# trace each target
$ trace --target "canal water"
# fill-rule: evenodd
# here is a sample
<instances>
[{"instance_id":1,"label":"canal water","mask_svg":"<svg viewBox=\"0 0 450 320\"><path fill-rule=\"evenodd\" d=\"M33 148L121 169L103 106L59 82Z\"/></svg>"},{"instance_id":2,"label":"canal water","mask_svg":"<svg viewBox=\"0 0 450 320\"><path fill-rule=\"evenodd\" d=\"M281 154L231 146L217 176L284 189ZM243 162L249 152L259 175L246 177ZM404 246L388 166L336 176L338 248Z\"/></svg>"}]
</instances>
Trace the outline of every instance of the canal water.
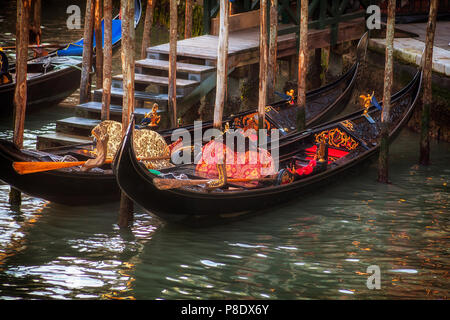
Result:
<instances>
[{"instance_id":1,"label":"canal water","mask_svg":"<svg viewBox=\"0 0 450 320\"><path fill-rule=\"evenodd\" d=\"M22 206L16 207L8 205L9 186L0 184L0 299L379 299L448 299L450 286L449 271L450 230L449 217L450 144L431 141L432 166L427 167L417 166L419 135L404 129L392 145L390 157L390 185L376 183L376 162L371 162L359 171L310 194L298 194L296 201L256 217L230 224L198 229L192 229L163 223L140 208L135 207L135 221L130 230L122 230L117 227L118 203L86 207L72 207L60 205L24 195ZM72 109L55 106L27 116L25 127L25 147L34 149L37 134L54 132L56 120L73 115ZM66 19L52 17L43 20L48 39L61 39L60 34ZM0 138L12 139L12 118L3 118L0 122ZM374 269L379 270L380 288L369 289L367 283ZM77 34L67 33L64 38L77 38ZM65 17L65 7L58 11L60 17ZM0 42L9 37L1 33Z\"/></svg>"}]
</instances>

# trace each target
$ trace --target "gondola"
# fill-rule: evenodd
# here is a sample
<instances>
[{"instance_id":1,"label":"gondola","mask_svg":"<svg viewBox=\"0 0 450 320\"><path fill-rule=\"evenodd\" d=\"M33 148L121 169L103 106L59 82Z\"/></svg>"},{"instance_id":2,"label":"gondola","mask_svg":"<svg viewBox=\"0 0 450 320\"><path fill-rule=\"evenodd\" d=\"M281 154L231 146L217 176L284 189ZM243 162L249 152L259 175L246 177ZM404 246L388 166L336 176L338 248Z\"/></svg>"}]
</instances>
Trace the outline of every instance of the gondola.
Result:
<instances>
[{"instance_id":1,"label":"gondola","mask_svg":"<svg viewBox=\"0 0 450 320\"><path fill-rule=\"evenodd\" d=\"M63 49L52 51L48 55L29 60L27 64L27 112L37 110L41 108L57 104L69 96L79 88L81 76L82 52L83 38L78 41L69 44ZM2 103L0 109L0 114L12 114L13 110L13 103L15 87L15 66L11 65L8 72L13 76L13 81L9 83L0 85L0 100ZM113 21L113 50L119 49L121 37L121 21L117 15ZM135 13L134 22L136 28L141 18L142 8L140 0L135 0Z\"/></svg>"},{"instance_id":2,"label":"gondola","mask_svg":"<svg viewBox=\"0 0 450 320\"><path fill-rule=\"evenodd\" d=\"M149 170L136 159L132 143L133 135L133 123L131 123L113 164L113 170L122 191L137 204L150 213L155 215L166 221L195 226L238 219L264 211L300 198L309 191L322 190L325 186L358 165L362 164L379 152L380 121L381 111L373 106L367 114L361 112L297 134L279 145L280 165L281 170L273 181L259 181L250 185L244 184L228 183L219 188L210 189L205 185L204 178L199 176L194 164L177 166L156 172ZM421 86L422 73L420 69L412 81L392 100L390 120L390 138L391 142L410 118L417 102ZM187 178L186 183L199 178L204 185L190 185L165 190L160 187L161 182L181 182L183 186L183 180L179 180L182 174ZM327 156L317 161L312 158L317 151L317 142L328 145ZM312 170L306 171L305 168L313 163ZM369 122L367 116L370 116L374 123ZM214 187L213 177L210 181Z\"/></svg>"},{"instance_id":3,"label":"gondola","mask_svg":"<svg viewBox=\"0 0 450 320\"><path fill-rule=\"evenodd\" d=\"M0 140L0 165L3 169L0 173L0 180L27 194L57 203L69 205L85 205L100 204L118 200L120 196L120 191L110 165L106 165L87 172L81 172L78 167L43 172L23 175L18 174L12 167L12 162L23 161L59 161L65 156L70 155L80 161L90 160L91 156L84 150L93 150L93 144L60 147L49 150L19 150L10 141ZM331 83L307 93L307 100L308 106L306 115L307 125L309 127L325 122L343 110L351 97L358 74L359 66L367 45L367 33L360 41L358 47L358 57L356 62L342 77ZM286 139L293 134L295 134L295 130L291 130L294 125L296 106L291 104L290 101L283 100L270 105L272 111L268 111L267 120L268 124L284 131L281 140ZM234 125L246 125L246 121L254 116L256 110L252 110L229 116L224 120ZM158 131L170 144L172 129ZM212 121L203 123L202 131L212 127ZM195 130L193 125L183 126L190 131ZM138 128L145 130L145 126L137 125Z\"/></svg>"}]
</instances>

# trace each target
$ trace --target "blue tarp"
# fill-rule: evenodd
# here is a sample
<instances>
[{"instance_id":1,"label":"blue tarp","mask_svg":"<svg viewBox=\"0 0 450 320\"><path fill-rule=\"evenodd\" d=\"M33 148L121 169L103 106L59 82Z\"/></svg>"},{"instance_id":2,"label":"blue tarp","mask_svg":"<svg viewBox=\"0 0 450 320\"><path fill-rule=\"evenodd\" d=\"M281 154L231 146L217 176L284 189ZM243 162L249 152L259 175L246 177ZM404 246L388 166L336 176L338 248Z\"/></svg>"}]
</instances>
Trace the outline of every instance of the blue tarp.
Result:
<instances>
[{"instance_id":1,"label":"blue tarp","mask_svg":"<svg viewBox=\"0 0 450 320\"><path fill-rule=\"evenodd\" d=\"M57 56L82 56L83 48L83 38L78 41L70 44L65 48L57 51ZM115 18L112 22L112 44L114 44L121 40L121 20ZM102 21L102 47L104 44L104 21ZM95 32L94 35L93 47L95 48L96 41L95 40Z\"/></svg>"}]
</instances>

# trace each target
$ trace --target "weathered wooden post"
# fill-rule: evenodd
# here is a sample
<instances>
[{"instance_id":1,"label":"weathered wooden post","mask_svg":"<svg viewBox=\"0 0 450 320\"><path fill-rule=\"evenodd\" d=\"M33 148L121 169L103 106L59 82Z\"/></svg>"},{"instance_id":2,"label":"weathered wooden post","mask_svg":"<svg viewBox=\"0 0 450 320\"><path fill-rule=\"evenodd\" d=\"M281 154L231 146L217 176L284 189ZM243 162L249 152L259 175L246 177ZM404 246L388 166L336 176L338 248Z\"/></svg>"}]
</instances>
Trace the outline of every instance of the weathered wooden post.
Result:
<instances>
[{"instance_id":1,"label":"weathered wooden post","mask_svg":"<svg viewBox=\"0 0 450 320\"><path fill-rule=\"evenodd\" d=\"M307 71L308 45L307 41L308 35L308 0L301 0L300 21L300 33L299 31L300 40L298 68L298 80L297 101L297 105L298 109L297 114L297 129L300 131L306 129L306 79Z\"/></svg>"},{"instance_id":2,"label":"weathered wooden post","mask_svg":"<svg viewBox=\"0 0 450 320\"><path fill-rule=\"evenodd\" d=\"M267 32L267 25L268 21L267 12L267 0L260 0L260 24L259 47L260 51L259 68L259 86L258 109L258 128L263 130L265 119L265 110L267 99L267 71L268 55Z\"/></svg>"},{"instance_id":3,"label":"weathered wooden post","mask_svg":"<svg viewBox=\"0 0 450 320\"><path fill-rule=\"evenodd\" d=\"M95 14L94 12L95 20L94 24L95 34L95 44L96 50L95 48L96 58L96 88L98 89L102 88L103 82L102 77L103 79L103 53L102 28L101 24L102 18L102 11L101 0L95 0Z\"/></svg>"},{"instance_id":4,"label":"weathered wooden post","mask_svg":"<svg viewBox=\"0 0 450 320\"><path fill-rule=\"evenodd\" d=\"M385 183L389 183L388 174L388 164L389 142L390 111L391 105L391 93L393 78L393 54L395 19L395 12L396 0L389 0L388 5L388 11L386 35L385 66L383 101L383 105L381 117L381 125L380 148L378 163L378 182Z\"/></svg>"},{"instance_id":5,"label":"weathered wooden post","mask_svg":"<svg viewBox=\"0 0 450 320\"><path fill-rule=\"evenodd\" d=\"M153 17L154 5L156 1L157 0L147 0L146 12L144 26L142 41L141 50L141 59L145 59L147 55L146 49L150 46L151 31L153 22Z\"/></svg>"},{"instance_id":6,"label":"weathered wooden post","mask_svg":"<svg viewBox=\"0 0 450 320\"><path fill-rule=\"evenodd\" d=\"M30 26L30 36L33 36L29 39L29 43L33 43L40 46L42 33L41 26L41 0L34 0L32 3L33 13L33 17L32 22Z\"/></svg>"},{"instance_id":7,"label":"weathered wooden post","mask_svg":"<svg viewBox=\"0 0 450 320\"><path fill-rule=\"evenodd\" d=\"M90 72L92 67L93 37L93 27L94 0L86 0L86 7L84 29L83 54L82 66L80 86L80 93L79 104L84 103L89 100L91 81Z\"/></svg>"},{"instance_id":8,"label":"weathered wooden post","mask_svg":"<svg viewBox=\"0 0 450 320\"><path fill-rule=\"evenodd\" d=\"M28 53L29 31L29 19L31 4L31 0L17 0L17 11L16 34L16 83L14 95L14 121L13 142L19 149L23 148L23 138L25 117L27 98L27 65ZM9 203L13 205L20 205L21 201L21 192L11 186L9 197Z\"/></svg>"},{"instance_id":9,"label":"weathered wooden post","mask_svg":"<svg viewBox=\"0 0 450 320\"><path fill-rule=\"evenodd\" d=\"M124 136L128 127L132 113L134 112L134 49L135 33L133 20L134 16L134 0L121 0L122 24L122 43L121 52L123 81L123 88L124 94L123 98L122 119L123 134ZM122 192L121 196L118 227L128 227L130 222L133 220L133 202Z\"/></svg>"},{"instance_id":10,"label":"weathered wooden post","mask_svg":"<svg viewBox=\"0 0 450 320\"><path fill-rule=\"evenodd\" d=\"M277 42L278 10L278 0L270 0L270 15L269 47L268 63L267 82L267 95L270 102L273 98L275 89L277 69Z\"/></svg>"},{"instance_id":11,"label":"weathered wooden post","mask_svg":"<svg viewBox=\"0 0 450 320\"><path fill-rule=\"evenodd\" d=\"M170 30L169 69L169 75L168 98L168 108L171 115L171 126L176 128L177 124L177 119L176 96L176 69L177 41L177 0L170 0Z\"/></svg>"},{"instance_id":12,"label":"weathered wooden post","mask_svg":"<svg viewBox=\"0 0 450 320\"><path fill-rule=\"evenodd\" d=\"M104 32L103 65L103 85L102 100L101 121L109 120L110 116L111 87L112 77L112 0L104 0Z\"/></svg>"},{"instance_id":13,"label":"weathered wooden post","mask_svg":"<svg viewBox=\"0 0 450 320\"><path fill-rule=\"evenodd\" d=\"M186 0L185 15L185 29L184 38L186 39L192 37L192 30L193 6L193 0Z\"/></svg>"},{"instance_id":14,"label":"weathered wooden post","mask_svg":"<svg viewBox=\"0 0 450 320\"><path fill-rule=\"evenodd\" d=\"M227 94L227 75L228 53L228 37L229 11L228 0L220 0L219 36L217 67L216 92L214 115L213 124L214 128L221 130L222 124L223 111Z\"/></svg>"},{"instance_id":15,"label":"weathered wooden post","mask_svg":"<svg viewBox=\"0 0 450 320\"><path fill-rule=\"evenodd\" d=\"M422 165L429 165L430 163L429 127L431 106L432 100L432 69L433 49L433 45L435 33L438 2L437 0L431 0L430 6L429 17L427 27L427 33L425 46L423 70L423 84L424 88L422 102L421 126L420 141L420 154L419 163Z\"/></svg>"}]
</instances>

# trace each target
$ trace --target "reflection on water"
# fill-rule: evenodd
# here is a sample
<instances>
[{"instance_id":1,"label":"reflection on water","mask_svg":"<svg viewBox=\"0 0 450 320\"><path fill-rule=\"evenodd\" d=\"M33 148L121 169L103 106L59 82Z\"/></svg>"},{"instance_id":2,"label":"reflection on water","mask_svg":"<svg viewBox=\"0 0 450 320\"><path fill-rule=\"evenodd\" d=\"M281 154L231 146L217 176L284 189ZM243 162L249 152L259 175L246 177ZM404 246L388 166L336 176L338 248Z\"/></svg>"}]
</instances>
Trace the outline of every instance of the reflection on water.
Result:
<instances>
[{"instance_id":1,"label":"reflection on water","mask_svg":"<svg viewBox=\"0 0 450 320\"><path fill-rule=\"evenodd\" d=\"M433 166L426 168L415 165L418 149L418 135L405 130L392 147L391 168L392 185L376 184L376 162L313 194L299 194L296 202L257 217L231 224L203 229L191 229L162 223L139 208L135 208L135 223L129 232L123 232L116 226L118 205L72 208L25 196L21 211L7 204L8 186L0 186L0 299L30 298L47 299L339 299L446 299L449 295L449 196L448 192L450 144L432 143ZM379 266L381 273L381 289L368 290L366 283L369 275L366 268L372 265Z\"/></svg>"},{"instance_id":2,"label":"reflection on water","mask_svg":"<svg viewBox=\"0 0 450 320\"><path fill-rule=\"evenodd\" d=\"M231 224L196 230L165 224L136 207L134 227L125 232L117 227L118 203L88 207L66 207L24 195L21 208L11 207L8 203L9 186L0 185L0 299L248 299L445 299L449 297L449 212L450 144L432 142L432 166L417 167L419 135L404 131L391 147L390 170L392 185L376 184L376 162L313 194L299 194L296 202L251 219ZM54 107L26 116L25 147L34 148L37 134L55 132L55 120L74 115L70 109ZM369 274L366 267L378 265L381 272L381 289L369 290L366 285ZM12 138L12 117L0 120L0 138ZM65 19L47 23L43 16L44 32L54 31L53 38L63 40L57 33ZM0 36L0 42L11 41L13 23L8 23ZM0 15L2 27L8 12L14 17L15 8L10 4ZM151 37L157 42L163 42L168 33L159 31ZM77 39L79 35L70 33L65 40ZM120 63L114 63L115 73L120 73ZM142 23L138 30L138 38L142 33Z\"/></svg>"}]
</instances>

